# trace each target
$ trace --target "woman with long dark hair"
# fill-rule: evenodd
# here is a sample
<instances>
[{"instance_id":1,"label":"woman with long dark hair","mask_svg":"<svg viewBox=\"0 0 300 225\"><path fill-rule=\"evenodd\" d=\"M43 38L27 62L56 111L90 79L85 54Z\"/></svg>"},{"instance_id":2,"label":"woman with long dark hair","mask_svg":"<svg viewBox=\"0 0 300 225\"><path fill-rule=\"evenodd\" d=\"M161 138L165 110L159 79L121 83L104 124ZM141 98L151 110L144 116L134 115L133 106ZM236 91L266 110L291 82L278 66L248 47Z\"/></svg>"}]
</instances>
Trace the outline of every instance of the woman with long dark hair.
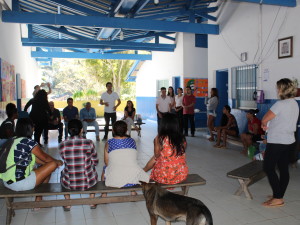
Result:
<instances>
[{"instance_id":1,"label":"woman with long dark hair","mask_svg":"<svg viewBox=\"0 0 300 225\"><path fill-rule=\"evenodd\" d=\"M174 184L179 183L185 180L188 174L188 167L186 161L186 156L185 152L186 146L186 142L185 137L180 130L176 115L168 113L163 117L162 121L158 135L154 138L154 155L147 164L144 169L146 172L152 169L151 174L149 178L159 183L168 184Z\"/></svg>"},{"instance_id":2,"label":"woman with long dark hair","mask_svg":"<svg viewBox=\"0 0 300 225\"><path fill-rule=\"evenodd\" d=\"M44 90L39 90L34 97L32 104L32 109L29 115L34 124L35 131L34 132L34 140L41 145L40 142L40 138L42 133L44 129L46 129L48 124L48 120L51 114L52 114L50 109L47 97L47 92Z\"/></svg>"},{"instance_id":3,"label":"woman with long dark hair","mask_svg":"<svg viewBox=\"0 0 300 225\"><path fill-rule=\"evenodd\" d=\"M214 127L214 123L216 116L217 116L216 111L219 101L218 92L217 88L211 88L211 93L210 91L211 97L207 99L206 103L207 107L207 125L209 130L210 136L209 141L214 141L214 137L212 132L213 132Z\"/></svg>"},{"instance_id":4,"label":"woman with long dark hair","mask_svg":"<svg viewBox=\"0 0 300 225\"><path fill-rule=\"evenodd\" d=\"M268 178L273 193L271 197L263 203L263 206L270 207L278 207L284 205L284 200L283 198L289 182L289 153L295 142L295 136L296 126L299 114L299 106L294 98L298 90L290 79L285 78L277 81L277 92L280 100L275 103L265 115L262 120L262 127L267 133L267 144L265 153L263 166ZM276 168L278 168L279 176L276 172Z\"/></svg>"},{"instance_id":5,"label":"woman with long dark hair","mask_svg":"<svg viewBox=\"0 0 300 225\"><path fill-rule=\"evenodd\" d=\"M170 85L168 89L167 96L169 96L171 98L172 102L170 106L171 113L175 113L175 95L174 88L171 86Z\"/></svg>"},{"instance_id":6,"label":"woman with long dark hair","mask_svg":"<svg viewBox=\"0 0 300 225\"><path fill-rule=\"evenodd\" d=\"M134 120L136 114L136 110L135 110L133 102L130 100L128 100L126 106L124 110L124 119L127 124L127 133L130 137L131 133L131 127L134 126L137 131L139 131L135 125Z\"/></svg>"}]
</instances>

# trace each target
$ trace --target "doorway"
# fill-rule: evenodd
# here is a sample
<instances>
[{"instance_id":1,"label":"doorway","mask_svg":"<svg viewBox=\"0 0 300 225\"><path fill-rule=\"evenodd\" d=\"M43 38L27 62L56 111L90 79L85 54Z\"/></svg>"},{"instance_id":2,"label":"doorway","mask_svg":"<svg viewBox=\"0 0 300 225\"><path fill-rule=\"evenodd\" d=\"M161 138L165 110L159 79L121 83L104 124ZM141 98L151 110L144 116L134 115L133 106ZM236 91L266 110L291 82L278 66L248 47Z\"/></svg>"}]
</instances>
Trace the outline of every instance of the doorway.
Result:
<instances>
[{"instance_id":1,"label":"doorway","mask_svg":"<svg viewBox=\"0 0 300 225\"><path fill-rule=\"evenodd\" d=\"M228 105L228 71L227 69L225 70L220 70L216 71L216 87L218 90L219 99L219 103L217 109L217 117L215 122L217 127L218 126L219 126L221 122L222 112L224 105Z\"/></svg>"}]
</instances>

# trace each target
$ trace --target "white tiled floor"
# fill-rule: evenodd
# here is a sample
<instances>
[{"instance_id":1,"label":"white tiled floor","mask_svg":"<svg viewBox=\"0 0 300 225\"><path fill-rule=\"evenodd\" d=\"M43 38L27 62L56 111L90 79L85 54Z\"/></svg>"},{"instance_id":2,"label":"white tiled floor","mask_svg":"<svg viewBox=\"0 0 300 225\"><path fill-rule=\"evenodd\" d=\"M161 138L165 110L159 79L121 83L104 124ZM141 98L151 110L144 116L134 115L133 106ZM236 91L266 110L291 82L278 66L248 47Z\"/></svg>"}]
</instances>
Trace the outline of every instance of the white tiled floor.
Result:
<instances>
[{"instance_id":1,"label":"white tiled floor","mask_svg":"<svg viewBox=\"0 0 300 225\"><path fill-rule=\"evenodd\" d=\"M286 206L272 209L261 206L261 202L265 201L267 195L271 194L271 190L266 178L254 184L250 188L254 198L253 200L247 200L244 196L238 197L233 195L238 186L237 181L226 177L227 172L244 164L250 161L246 157L239 153L240 147L231 145L229 149L224 150L213 148L211 143L206 140L203 136L203 132L198 131L195 138L187 137L188 148L187 149L187 157L190 173L197 173L207 180L207 184L203 186L195 187L190 188L189 196L199 199L205 203L211 211L215 225L242 225L246 224L257 225L300 225L300 169L290 169L291 180L285 196ZM21 225L36 225L40 224L47 225L92 225L96 224L111 225L149 225L150 221L144 200L143 202L117 203L99 205L96 210L92 210L87 206L73 206L70 212L64 212L61 207L57 207L42 209L35 213L30 210L16 210L16 216L12 219L12 224ZM144 166L153 153L153 140L156 130L156 123L151 121L147 121L143 127L141 139L137 135L135 131L131 134L136 141L139 153L138 158L140 165ZM56 131L51 131L47 152L53 156L58 157ZM97 147L100 161L98 168L99 175L103 165L103 154L104 142L95 142ZM0 198L0 225L5 224L6 214L6 209L4 206L4 200ZM52 177L51 182L57 182L59 178L59 170ZM95 141L95 135L89 132L88 137ZM160 225L164 224L164 220L158 220ZM183 225L183 222L178 222L173 224ZM81 197L79 194L71 198L77 198ZM53 199L57 196L51 196ZM56 198L62 198L61 195Z\"/></svg>"}]
</instances>

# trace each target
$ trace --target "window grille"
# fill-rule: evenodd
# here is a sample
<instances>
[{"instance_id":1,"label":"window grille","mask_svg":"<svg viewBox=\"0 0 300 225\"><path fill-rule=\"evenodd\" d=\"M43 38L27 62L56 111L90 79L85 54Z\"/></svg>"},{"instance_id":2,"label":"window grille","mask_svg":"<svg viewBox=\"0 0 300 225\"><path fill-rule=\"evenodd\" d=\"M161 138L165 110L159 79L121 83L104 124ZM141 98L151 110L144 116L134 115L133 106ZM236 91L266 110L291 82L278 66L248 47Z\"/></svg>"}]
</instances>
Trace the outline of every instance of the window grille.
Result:
<instances>
[{"instance_id":1,"label":"window grille","mask_svg":"<svg viewBox=\"0 0 300 225\"><path fill-rule=\"evenodd\" d=\"M232 99L236 99L236 108L256 108L256 103L254 99L253 98L254 92L256 92L257 88L257 66L255 65L246 65L248 66L244 66L236 67L232 68Z\"/></svg>"},{"instance_id":2,"label":"window grille","mask_svg":"<svg viewBox=\"0 0 300 225\"><path fill-rule=\"evenodd\" d=\"M160 87L165 87L167 92L168 90L169 84L169 80L157 80L156 83L156 88L157 92L156 95L157 97L161 95L160 89L162 88Z\"/></svg>"}]
</instances>

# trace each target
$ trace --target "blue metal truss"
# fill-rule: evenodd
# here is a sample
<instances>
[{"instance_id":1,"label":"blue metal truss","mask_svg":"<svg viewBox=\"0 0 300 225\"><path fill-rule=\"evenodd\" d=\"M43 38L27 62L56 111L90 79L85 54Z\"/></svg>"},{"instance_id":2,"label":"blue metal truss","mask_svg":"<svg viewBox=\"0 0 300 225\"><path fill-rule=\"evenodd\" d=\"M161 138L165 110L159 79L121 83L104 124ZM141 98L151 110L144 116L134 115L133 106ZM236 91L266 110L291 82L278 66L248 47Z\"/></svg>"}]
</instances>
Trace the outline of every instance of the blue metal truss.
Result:
<instances>
[{"instance_id":1,"label":"blue metal truss","mask_svg":"<svg viewBox=\"0 0 300 225\"><path fill-rule=\"evenodd\" d=\"M219 25L207 24L186 23L178 22L163 21L153 20L137 19L100 17L96 16L65 15L59 14L32 13L22 12L6 11L2 11L2 21L5 22L20 23L31 24L52 25L69 26L98 27L119 28L139 30L154 31L181 32L193 33L198 34L219 34Z\"/></svg>"},{"instance_id":2,"label":"blue metal truss","mask_svg":"<svg viewBox=\"0 0 300 225\"><path fill-rule=\"evenodd\" d=\"M31 53L31 57L36 58L37 58L37 61L49 61L48 59L51 58L75 58L96 59L108 59L127 60L152 60L152 55L150 54L115 54L107 53L103 54L99 53L92 53L72 52L52 52L36 51L32 51ZM47 58L46 60L42 59Z\"/></svg>"},{"instance_id":3,"label":"blue metal truss","mask_svg":"<svg viewBox=\"0 0 300 225\"><path fill-rule=\"evenodd\" d=\"M249 2L254 3L265 4L274 5L283 6L292 7L296 7L297 3L297 1L295 0L234 0L236 1Z\"/></svg>"},{"instance_id":4,"label":"blue metal truss","mask_svg":"<svg viewBox=\"0 0 300 225\"><path fill-rule=\"evenodd\" d=\"M30 38L22 38L22 46L40 47L44 47L77 48L86 48L93 49L91 48L103 49L107 48L114 49L138 50L161 51L168 51L173 52L176 46L175 44L168 44L146 43L131 42L115 41L106 41L84 40L78 40L56 39L50 39Z\"/></svg>"}]
</instances>

